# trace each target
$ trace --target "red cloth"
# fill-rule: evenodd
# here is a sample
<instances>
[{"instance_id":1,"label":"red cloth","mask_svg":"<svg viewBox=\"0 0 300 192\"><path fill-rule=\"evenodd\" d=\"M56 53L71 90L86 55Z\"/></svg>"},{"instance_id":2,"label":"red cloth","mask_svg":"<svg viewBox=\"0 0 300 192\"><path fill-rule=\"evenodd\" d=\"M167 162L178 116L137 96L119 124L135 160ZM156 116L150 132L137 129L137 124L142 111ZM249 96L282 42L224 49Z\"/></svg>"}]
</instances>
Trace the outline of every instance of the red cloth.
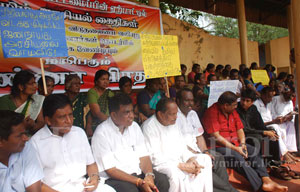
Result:
<instances>
[{"instance_id":1,"label":"red cloth","mask_svg":"<svg viewBox=\"0 0 300 192\"><path fill-rule=\"evenodd\" d=\"M191 71L188 75L188 83L194 83L194 78L196 74L195 72Z\"/></svg>"},{"instance_id":2,"label":"red cloth","mask_svg":"<svg viewBox=\"0 0 300 192\"><path fill-rule=\"evenodd\" d=\"M239 141L237 135L237 130L242 129L243 129L243 125L238 113L235 111L229 115L228 120L225 116L221 111L221 110L218 103L214 103L211 107L207 109L202 119L202 123L206 132L209 134L216 132L217 132L226 139L233 144L237 146L239 145ZM223 146L222 146L217 143L216 142L216 147L225 147Z\"/></svg>"}]
</instances>

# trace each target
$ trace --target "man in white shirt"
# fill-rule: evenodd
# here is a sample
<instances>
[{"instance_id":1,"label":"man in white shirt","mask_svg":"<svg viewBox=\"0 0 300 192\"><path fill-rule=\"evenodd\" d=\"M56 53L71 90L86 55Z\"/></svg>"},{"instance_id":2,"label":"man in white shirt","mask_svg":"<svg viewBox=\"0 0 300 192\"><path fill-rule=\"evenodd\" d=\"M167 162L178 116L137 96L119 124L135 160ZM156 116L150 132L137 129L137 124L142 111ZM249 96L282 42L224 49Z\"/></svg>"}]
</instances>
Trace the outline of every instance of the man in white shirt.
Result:
<instances>
[{"instance_id":1,"label":"man in white shirt","mask_svg":"<svg viewBox=\"0 0 300 192\"><path fill-rule=\"evenodd\" d=\"M110 117L98 126L92 138L92 147L96 161L104 175L107 178L106 183L112 187L118 192L139 192L137 191L147 192L154 191L167 192L169 188L168 180L166 176L153 170L149 154L145 146L144 137L140 128L137 123L133 121L134 117L132 99L127 95L123 93L116 95L109 100L109 105Z\"/></svg>"},{"instance_id":2,"label":"man in white shirt","mask_svg":"<svg viewBox=\"0 0 300 192\"><path fill-rule=\"evenodd\" d=\"M186 142L188 146L191 151L197 154L204 153L208 155L212 158L213 162L213 167L212 171L213 177L213 192L237 191L229 182L229 178L226 170L224 157L219 153L218 153L213 150L208 150L204 136L203 137L204 130L197 114L192 108L194 105L194 99L192 91L188 88L184 88L177 92L176 98L176 102L178 106L178 110L176 123L177 123Z\"/></svg>"},{"instance_id":3,"label":"man in white shirt","mask_svg":"<svg viewBox=\"0 0 300 192\"><path fill-rule=\"evenodd\" d=\"M294 109L292 101L292 91L287 87L285 87L283 91L280 95L276 96L274 96L271 103L271 107L272 119L277 119L281 120L279 125L281 137L286 147L285 151L292 152L296 152L297 150L296 137L295 133L294 118L295 112L294 114ZM293 160L289 162L294 164L294 161L299 161L294 156L289 153L288 153L290 158Z\"/></svg>"},{"instance_id":4,"label":"man in white shirt","mask_svg":"<svg viewBox=\"0 0 300 192\"><path fill-rule=\"evenodd\" d=\"M185 140L182 135L177 123L176 123L178 108L175 102L171 99L167 98L163 98L158 102L155 115L146 120L142 126L146 142L147 147L151 153L152 162L156 170L165 174L168 176L170 184L169 192L196 192L201 191L206 192L213 191L212 182L212 162L210 156L203 154L195 154L188 150Z\"/></svg>"},{"instance_id":5,"label":"man in white shirt","mask_svg":"<svg viewBox=\"0 0 300 192\"><path fill-rule=\"evenodd\" d=\"M24 115L11 111L5 110L1 110L0 113L0 192L17 192L21 191L34 192L41 192L41 180L43 177L43 171L41 166L38 161L35 150L31 144L27 143L28 139L27 133L25 130L24 119Z\"/></svg>"},{"instance_id":6,"label":"man in white shirt","mask_svg":"<svg viewBox=\"0 0 300 192\"><path fill-rule=\"evenodd\" d=\"M94 160L88 140L86 135L82 128L73 126L73 114L71 104L67 96L65 95L51 95L46 97L43 106L43 113L46 125L33 136L30 141L33 144L37 151L39 160L41 162L45 176L42 181L43 183L42 187L43 191L78 192L86 191L91 192L91 191L112 192L115 190L104 184L98 184L100 179L97 166ZM88 177L87 181L85 177L86 173Z\"/></svg>"}]
</instances>

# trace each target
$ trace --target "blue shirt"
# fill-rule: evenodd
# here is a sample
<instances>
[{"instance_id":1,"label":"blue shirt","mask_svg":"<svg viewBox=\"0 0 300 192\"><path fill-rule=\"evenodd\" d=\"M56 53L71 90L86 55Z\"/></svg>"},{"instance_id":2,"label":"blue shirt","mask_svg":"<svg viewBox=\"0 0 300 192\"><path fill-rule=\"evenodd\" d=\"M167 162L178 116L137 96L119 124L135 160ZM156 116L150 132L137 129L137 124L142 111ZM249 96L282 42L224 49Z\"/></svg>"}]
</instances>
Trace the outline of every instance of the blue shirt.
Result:
<instances>
[{"instance_id":1,"label":"blue shirt","mask_svg":"<svg viewBox=\"0 0 300 192\"><path fill-rule=\"evenodd\" d=\"M43 171L38 159L37 158L35 150L33 146L27 141L24 148L21 152L11 154L9 158L8 167L0 162L0 192L25 192L26 188L37 182L43 178Z\"/></svg>"}]
</instances>

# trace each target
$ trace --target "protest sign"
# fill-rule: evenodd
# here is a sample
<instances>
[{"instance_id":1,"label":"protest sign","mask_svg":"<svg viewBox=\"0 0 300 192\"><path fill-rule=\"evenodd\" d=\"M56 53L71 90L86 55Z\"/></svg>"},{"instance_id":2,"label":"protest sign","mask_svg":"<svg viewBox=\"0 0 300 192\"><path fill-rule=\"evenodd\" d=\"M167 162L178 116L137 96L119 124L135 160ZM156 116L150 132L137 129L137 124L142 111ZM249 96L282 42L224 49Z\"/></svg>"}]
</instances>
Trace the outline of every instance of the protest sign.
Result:
<instances>
[{"instance_id":1,"label":"protest sign","mask_svg":"<svg viewBox=\"0 0 300 192\"><path fill-rule=\"evenodd\" d=\"M140 88L144 87L145 78L143 69L140 36L141 33L158 35L162 34L162 28L161 17L159 8L155 8L126 1L110 0L96 1L98 0L80 1L56 0L0 0L0 7L8 7L18 9L50 11L56 11L64 13L65 30L69 57L50 57L44 58L45 75L48 75L54 78L56 92L64 92L65 76L71 74L77 74L81 80L81 91L85 91L94 86L94 75L97 70L102 69L107 70L110 74L110 89L117 89L120 77L127 76L132 79L134 88ZM39 58L4 58L3 48L1 45L0 50L0 80L0 94L5 94L9 93L13 77L16 72L27 69L35 73L37 79L39 79L41 72Z\"/></svg>"},{"instance_id":2,"label":"protest sign","mask_svg":"<svg viewBox=\"0 0 300 192\"><path fill-rule=\"evenodd\" d=\"M43 11L23 9L19 9L4 7L0 7L0 15L1 21L0 26L2 46L3 50L3 54L5 58L11 58L18 57L22 58L27 57L59 57L68 56L68 54L65 34L64 15L62 12L50 11Z\"/></svg>"},{"instance_id":3,"label":"protest sign","mask_svg":"<svg viewBox=\"0 0 300 192\"><path fill-rule=\"evenodd\" d=\"M214 103L218 101L219 96L223 93L227 91L232 91L230 92L236 93L238 89L238 86L239 80L223 80L221 81L211 81L210 84L210 90L208 102L208 107L209 107L214 104Z\"/></svg>"},{"instance_id":4,"label":"protest sign","mask_svg":"<svg viewBox=\"0 0 300 192\"><path fill-rule=\"evenodd\" d=\"M144 71L146 79L180 75L181 73L179 54L178 44L178 40L177 36L165 35L152 35L144 34L141 36L142 50L142 56Z\"/></svg>"},{"instance_id":5,"label":"protest sign","mask_svg":"<svg viewBox=\"0 0 300 192\"><path fill-rule=\"evenodd\" d=\"M269 85L269 77L266 70L251 70L251 75L254 83L262 83L262 85Z\"/></svg>"}]
</instances>

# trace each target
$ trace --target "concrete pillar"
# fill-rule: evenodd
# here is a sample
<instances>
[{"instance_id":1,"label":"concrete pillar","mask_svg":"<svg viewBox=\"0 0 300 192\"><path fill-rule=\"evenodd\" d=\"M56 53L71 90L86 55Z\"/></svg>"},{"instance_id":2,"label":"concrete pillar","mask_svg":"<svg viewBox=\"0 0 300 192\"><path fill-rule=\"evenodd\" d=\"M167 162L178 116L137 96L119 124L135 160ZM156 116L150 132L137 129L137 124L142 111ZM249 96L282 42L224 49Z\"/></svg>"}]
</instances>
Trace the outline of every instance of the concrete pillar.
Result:
<instances>
[{"instance_id":1,"label":"concrete pillar","mask_svg":"<svg viewBox=\"0 0 300 192\"><path fill-rule=\"evenodd\" d=\"M149 0L148 5L154 7L158 7L159 9L160 5L159 7L160 3L159 5L159 0Z\"/></svg>"},{"instance_id":2,"label":"concrete pillar","mask_svg":"<svg viewBox=\"0 0 300 192\"><path fill-rule=\"evenodd\" d=\"M241 63L248 65L248 54L247 37L246 19L245 12L245 7L244 0L236 0L237 15L238 21L239 30L240 44L241 59Z\"/></svg>"}]
</instances>

